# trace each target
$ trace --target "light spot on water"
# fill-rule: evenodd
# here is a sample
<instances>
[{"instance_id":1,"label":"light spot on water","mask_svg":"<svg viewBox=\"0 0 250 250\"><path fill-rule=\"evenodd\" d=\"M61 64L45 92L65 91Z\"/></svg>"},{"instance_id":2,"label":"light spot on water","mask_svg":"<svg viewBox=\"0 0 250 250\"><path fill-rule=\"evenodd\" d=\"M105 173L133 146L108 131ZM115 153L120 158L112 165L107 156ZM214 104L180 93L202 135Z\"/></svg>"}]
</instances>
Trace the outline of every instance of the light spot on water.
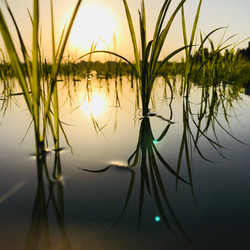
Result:
<instances>
[{"instance_id":1,"label":"light spot on water","mask_svg":"<svg viewBox=\"0 0 250 250\"><path fill-rule=\"evenodd\" d=\"M156 222L159 222L160 221L160 217L158 216L156 216L155 219Z\"/></svg>"}]
</instances>

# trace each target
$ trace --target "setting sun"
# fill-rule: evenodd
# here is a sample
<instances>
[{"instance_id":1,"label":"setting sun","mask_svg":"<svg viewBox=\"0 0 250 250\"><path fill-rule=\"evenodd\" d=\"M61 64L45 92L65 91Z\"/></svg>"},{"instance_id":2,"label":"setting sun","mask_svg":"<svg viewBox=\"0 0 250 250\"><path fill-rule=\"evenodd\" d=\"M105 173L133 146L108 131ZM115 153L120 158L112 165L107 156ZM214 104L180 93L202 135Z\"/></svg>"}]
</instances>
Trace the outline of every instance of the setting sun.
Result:
<instances>
[{"instance_id":1,"label":"setting sun","mask_svg":"<svg viewBox=\"0 0 250 250\"><path fill-rule=\"evenodd\" d=\"M102 4L86 3L82 7L79 11L72 29L69 41L69 45L71 50L77 51L81 53L85 53L89 51L91 47L92 43L97 44L97 49L113 49L113 35L117 36L117 31L118 21L114 13L109 8Z\"/></svg>"}]
</instances>

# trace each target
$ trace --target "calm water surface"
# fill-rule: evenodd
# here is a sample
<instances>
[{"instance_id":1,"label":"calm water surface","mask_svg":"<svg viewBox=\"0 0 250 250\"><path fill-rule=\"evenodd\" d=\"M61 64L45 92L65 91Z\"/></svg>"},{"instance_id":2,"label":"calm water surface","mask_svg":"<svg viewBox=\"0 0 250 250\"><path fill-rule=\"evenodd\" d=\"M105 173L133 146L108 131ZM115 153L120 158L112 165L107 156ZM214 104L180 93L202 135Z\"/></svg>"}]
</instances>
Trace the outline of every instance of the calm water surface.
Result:
<instances>
[{"instance_id":1,"label":"calm water surface","mask_svg":"<svg viewBox=\"0 0 250 250\"><path fill-rule=\"evenodd\" d=\"M0 104L0 249L169 249L250 249L250 171L249 167L250 139L250 97L242 92L233 100L232 95L226 94L223 99L210 107L214 116L205 115L200 119L196 119L202 105L200 101L201 89L197 86L192 89L190 103L179 94L179 85L177 81L173 101L164 95L165 85L163 78L157 79L152 108L152 112L157 115L142 119L140 109L137 108L137 91L125 77L115 85L115 80L98 80L93 78L86 92L86 81L77 82L59 81L61 119L71 148L67 144L62 134L60 144L62 149L59 153L55 153L48 133L48 153L42 164L34 156L34 134L30 116L20 95L5 97L1 95ZM9 83L15 93L20 91L13 80ZM62 176L59 181L52 176L62 171ZM205 134L197 133L207 126L207 130ZM0 90L4 91L1 83Z\"/></svg>"}]
</instances>

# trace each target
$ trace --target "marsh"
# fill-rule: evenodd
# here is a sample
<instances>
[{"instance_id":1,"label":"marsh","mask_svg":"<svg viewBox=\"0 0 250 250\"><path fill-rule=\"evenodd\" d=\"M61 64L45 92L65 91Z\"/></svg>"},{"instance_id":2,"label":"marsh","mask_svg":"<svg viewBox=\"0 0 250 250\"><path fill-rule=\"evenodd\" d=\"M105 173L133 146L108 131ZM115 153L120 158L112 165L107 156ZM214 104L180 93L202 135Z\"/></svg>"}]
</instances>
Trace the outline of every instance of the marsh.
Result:
<instances>
[{"instance_id":1,"label":"marsh","mask_svg":"<svg viewBox=\"0 0 250 250\"><path fill-rule=\"evenodd\" d=\"M131 77L124 76L121 82L116 79L84 79L74 83L72 79L58 82L59 103L61 119L70 147L61 134L60 151L53 151L53 140L48 136L48 147L45 155L38 160L35 157L33 132L30 125L32 119L25 105L22 95L11 95L1 99L1 125L0 130L1 142L0 165L1 177L0 214L1 218L0 235L1 248L6 249L90 249L164 249L192 249L196 247L204 249L247 249L249 245L249 168L250 98L241 91L232 100L229 93L217 108L208 125L209 115L199 119L202 90L199 86L192 88L189 101L179 94L181 83L177 81L174 90L174 99L164 97L165 81L162 77L157 78L154 90L154 105L150 108L157 116L142 117L142 110L135 106L138 95L136 87L131 88ZM12 79L9 84L16 93L20 91L16 80ZM95 113L91 100L102 100L95 102L101 112ZM228 107L225 112L223 102ZM207 127L206 132L200 132Z\"/></svg>"}]
</instances>

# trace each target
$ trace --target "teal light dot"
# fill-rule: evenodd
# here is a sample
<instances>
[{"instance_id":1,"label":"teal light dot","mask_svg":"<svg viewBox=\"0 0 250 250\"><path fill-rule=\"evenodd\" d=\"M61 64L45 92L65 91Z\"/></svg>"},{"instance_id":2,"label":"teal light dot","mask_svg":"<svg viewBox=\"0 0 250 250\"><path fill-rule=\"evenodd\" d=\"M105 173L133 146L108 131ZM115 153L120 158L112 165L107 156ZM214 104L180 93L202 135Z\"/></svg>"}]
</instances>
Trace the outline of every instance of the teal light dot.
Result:
<instances>
[{"instance_id":1,"label":"teal light dot","mask_svg":"<svg viewBox=\"0 0 250 250\"><path fill-rule=\"evenodd\" d=\"M156 216L155 219L156 222L159 222L160 221L160 217L158 216Z\"/></svg>"},{"instance_id":2,"label":"teal light dot","mask_svg":"<svg viewBox=\"0 0 250 250\"><path fill-rule=\"evenodd\" d=\"M153 140L153 143L156 144L159 142L157 140Z\"/></svg>"}]
</instances>

